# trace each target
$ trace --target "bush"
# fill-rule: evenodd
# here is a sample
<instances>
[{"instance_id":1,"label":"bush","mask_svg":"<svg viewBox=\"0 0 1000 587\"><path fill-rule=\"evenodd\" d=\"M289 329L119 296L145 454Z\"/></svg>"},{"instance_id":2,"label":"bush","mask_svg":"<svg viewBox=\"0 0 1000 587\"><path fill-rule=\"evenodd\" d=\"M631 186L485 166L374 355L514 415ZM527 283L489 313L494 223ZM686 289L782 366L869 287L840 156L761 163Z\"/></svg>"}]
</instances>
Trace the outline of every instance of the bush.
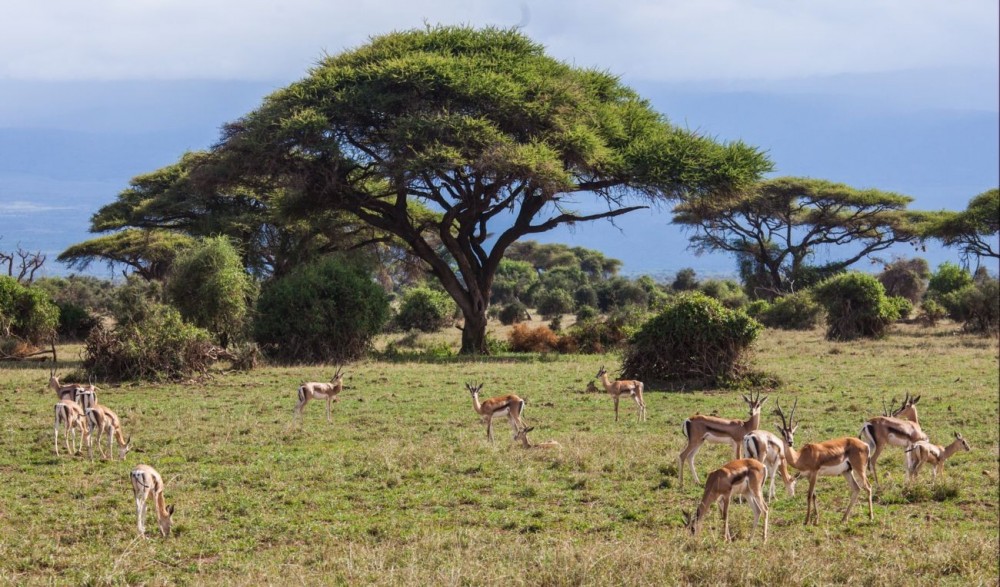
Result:
<instances>
[{"instance_id":1,"label":"bush","mask_svg":"<svg viewBox=\"0 0 1000 587\"><path fill-rule=\"evenodd\" d=\"M540 326L533 328L526 324L516 324L509 334L508 339L511 352L548 352L557 350L558 346L558 337L546 326Z\"/></svg>"},{"instance_id":2,"label":"bush","mask_svg":"<svg viewBox=\"0 0 1000 587\"><path fill-rule=\"evenodd\" d=\"M762 314L768 311L772 304L768 301L763 299L757 299L748 303L743 309L748 315L758 320Z\"/></svg>"},{"instance_id":3,"label":"bush","mask_svg":"<svg viewBox=\"0 0 1000 587\"><path fill-rule=\"evenodd\" d=\"M88 310L72 302L55 302L59 309L58 332L60 336L75 340L85 339L89 333L98 323L98 319L91 314Z\"/></svg>"},{"instance_id":4,"label":"bush","mask_svg":"<svg viewBox=\"0 0 1000 587\"><path fill-rule=\"evenodd\" d=\"M426 287L415 287L406 291L403 295L398 315L396 317L397 325L403 330L419 330L425 332L435 332L446 326L453 318L456 307L454 302L446 293Z\"/></svg>"},{"instance_id":5,"label":"bush","mask_svg":"<svg viewBox=\"0 0 1000 587\"><path fill-rule=\"evenodd\" d=\"M503 306L499 313L499 319L502 324L507 325L515 324L530 319L527 307L519 301L513 301Z\"/></svg>"},{"instance_id":6,"label":"bush","mask_svg":"<svg viewBox=\"0 0 1000 587\"><path fill-rule=\"evenodd\" d=\"M92 330L86 341L83 366L89 375L106 380L175 380L188 378L197 373L203 373L216 358L218 349L211 343L208 331L185 322L175 308L150 301L141 319L119 325L112 330L99 325Z\"/></svg>"},{"instance_id":7,"label":"bush","mask_svg":"<svg viewBox=\"0 0 1000 587\"><path fill-rule=\"evenodd\" d=\"M747 351L762 329L761 324L740 311L727 309L718 301L699 292L680 294L666 309L644 324L628 342L624 355L622 376L626 378L672 381L695 381L708 384L727 383L740 379L747 373L746 360Z\"/></svg>"},{"instance_id":8,"label":"bush","mask_svg":"<svg viewBox=\"0 0 1000 587\"><path fill-rule=\"evenodd\" d=\"M810 330L820 324L823 318L823 308L816 302L808 291L790 294L777 298L764 310L759 315L759 319L766 327L788 330Z\"/></svg>"},{"instance_id":9,"label":"bush","mask_svg":"<svg viewBox=\"0 0 1000 587\"><path fill-rule=\"evenodd\" d=\"M254 326L254 336L268 357L287 362L344 362L359 358L367 352L373 338L381 329L390 313L386 293L360 268L343 263L333 258L326 258L316 263L299 267L282 278L267 284L261 293L257 306L257 316Z\"/></svg>"},{"instance_id":10,"label":"bush","mask_svg":"<svg viewBox=\"0 0 1000 587\"><path fill-rule=\"evenodd\" d=\"M695 270L691 268L685 268L678 271L671 286L673 290L678 292L694 290L698 288L698 283Z\"/></svg>"},{"instance_id":11,"label":"bush","mask_svg":"<svg viewBox=\"0 0 1000 587\"><path fill-rule=\"evenodd\" d=\"M926 260L918 258L907 260L899 259L887 265L878 278L883 285L888 296L902 296L913 304L917 304L921 299L927 287L926 282L930 275L930 271Z\"/></svg>"},{"instance_id":12,"label":"bush","mask_svg":"<svg viewBox=\"0 0 1000 587\"><path fill-rule=\"evenodd\" d=\"M617 277L598 284L597 289L599 309L604 312L609 312L629 306L649 307L649 295L640 283L621 277Z\"/></svg>"},{"instance_id":13,"label":"bush","mask_svg":"<svg viewBox=\"0 0 1000 587\"><path fill-rule=\"evenodd\" d=\"M938 269L930 278L927 289L928 293L933 296L937 296L944 295L965 288L973 283L972 275L967 271L956 264L949 262L945 262L939 265Z\"/></svg>"},{"instance_id":14,"label":"bush","mask_svg":"<svg viewBox=\"0 0 1000 587\"><path fill-rule=\"evenodd\" d=\"M63 304L70 304L84 309L93 314L110 314L116 287L111 281L89 276L71 275L67 277L48 277L35 280L31 286L41 289L50 295L50 299L62 308Z\"/></svg>"},{"instance_id":15,"label":"bush","mask_svg":"<svg viewBox=\"0 0 1000 587\"><path fill-rule=\"evenodd\" d=\"M831 340L851 340L863 337L879 337L885 334L889 326L899 318L899 307L889 300L882 285L874 276L858 272L849 272L828 279L814 288L815 299L826 308L828 329L826 337Z\"/></svg>"},{"instance_id":16,"label":"bush","mask_svg":"<svg viewBox=\"0 0 1000 587\"><path fill-rule=\"evenodd\" d=\"M549 318L574 311L574 304L572 296L565 290L561 289L550 289L542 292L536 295L536 310L544 317Z\"/></svg>"},{"instance_id":17,"label":"bush","mask_svg":"<svg viewBox=\"0 0 1000 587\"><path fill-rule=\"evenodd\" d=\"M740 284L733 280L717 280L713 279L704 281L699 286L699 290L710 297L717 299L726 307L732 309L743 308L749 301L748 297Z\"/></svg>"},{"instance_id":18,"label":"bush","mask_svg":"<svg viewBox=\"0 0 1000 587\"><path fill-rule=\"evenodd\" d=\"M898 316L897 320L904 320L908 319L913 310L913 304L906 298L902 296L888 296L888 302L894 309Z\"/></svg>"},{"instance_id":19,"label":"bush","mask_svg":"<svg viewBox=\"0 0 1000 587\"><path fill-rule=\"evenodd\" d=\"M969 332L995 336L1000 333L1000 282L996 279L977 280L975 287L966 293L964 304L967 309L967 315L963 329Z\"/></svg>"},{"instance_id":20,"label":"bush","mask_svg":"<svg viewBox=\"0 0 1000 587\"><path fill-rule=\"evenodd\" d=\"M579 306L576 313L576 319L577 323L597 318L600 314L596 308L588 305Z\"/></svg>"},{"instance_id":21,"label":"bush","mask_svg":"<svg viewBox=\"0 0 1000 587\"><path fill-rule=\"evenodd\" d=\"M59 309L44 291L23 285L11 276L0 276L0 338L15 339L34 345L51 340L57 331L59 316Z\"/></svg>"},{"instance_id":22,"label":"bush","mask_svg":"<svg viewBox=\"0 0 1000 587\"><path fill-rule=\"evenodd\" d=\"M574 294L574 301L577 308L581 308L587 306L594 308L598 307L598 295L596 290L591 285L584 285L577 289Z\"/></svg>"},{"instance_id":23,"label":"bush","mask_svg":"<svg viewBox=\"0 0 1000 587\"><path fill-rule=\"evenodd\" d=\"M918 318L923 323L929 326L934 326L941 320L948 316L948 312L945 308L932 298L926 298L921 304L921 313Z\"/></svg>"}]
</instances>

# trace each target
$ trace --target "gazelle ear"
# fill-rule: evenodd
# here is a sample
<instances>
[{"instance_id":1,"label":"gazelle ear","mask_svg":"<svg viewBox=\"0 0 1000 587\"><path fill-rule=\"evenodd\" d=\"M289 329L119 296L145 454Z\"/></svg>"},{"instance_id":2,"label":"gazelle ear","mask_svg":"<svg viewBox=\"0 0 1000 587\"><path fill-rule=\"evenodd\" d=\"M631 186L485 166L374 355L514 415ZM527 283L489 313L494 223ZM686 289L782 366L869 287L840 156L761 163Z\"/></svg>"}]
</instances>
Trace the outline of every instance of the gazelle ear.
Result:
<instances>
[{"instance_id":1,"label":"gazelle ear","mask_svg":"<svg viewBox=\"0 0 1000 587\"><path fill-rule=\"evenodd\" d=\"M745 395L741 395L741 396L745 403L747 403L749 404L753 402Z\"/></svg>"},{"instance_id":2,"label":"gazelle ear","mask_svg":"<svg viewBox=\"0 0 1000 587\"><path fill-rule=\"evenodd\" d=\"M954 431L954 435L956 439L962 440L962 437L960 433L956 431L955 433Z\"/></svg>"},{"instance_id":3,"label":"gazelle ear","mask_svg":"<svg viewBox=\"0 0 1000 587\"><path fill-rule=\"evenodd\" d=\"M922 396L917 396L912 400L911 405L916 405L919 401Z\"/></svg>"},{"instance_id":4,"label":"gazelle ear","mask_svg":"<svg viewBox=\"0 0 1000 587\"><path fill-rule=\"evenodd\" d=\"M760 400L759 406L763 406L763 405L769 398L769 396L765 396L762 400Z\"/></svg>"}]
</instances>

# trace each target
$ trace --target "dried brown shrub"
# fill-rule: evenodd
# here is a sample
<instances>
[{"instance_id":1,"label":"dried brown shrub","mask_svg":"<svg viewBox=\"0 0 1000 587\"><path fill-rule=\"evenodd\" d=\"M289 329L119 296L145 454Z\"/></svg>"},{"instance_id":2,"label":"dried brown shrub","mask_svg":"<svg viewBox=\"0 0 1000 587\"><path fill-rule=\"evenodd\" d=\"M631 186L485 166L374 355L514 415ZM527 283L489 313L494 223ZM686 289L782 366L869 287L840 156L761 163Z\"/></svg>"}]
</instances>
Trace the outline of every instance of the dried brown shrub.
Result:
<instances>
[{"instance_id":1,"label":"dried brown shrub","mask_svg":"<svg viewBox=\"0 0 1000 587\"><path fill-rule=\"evenodd\" d=\"M559 339L551 329L546 326L540 326L533 328L529 325L523 323L519 323L513 327L508 338L512 352L550 352L558 349L559 343Z\"/></svg>"}]
</instances>

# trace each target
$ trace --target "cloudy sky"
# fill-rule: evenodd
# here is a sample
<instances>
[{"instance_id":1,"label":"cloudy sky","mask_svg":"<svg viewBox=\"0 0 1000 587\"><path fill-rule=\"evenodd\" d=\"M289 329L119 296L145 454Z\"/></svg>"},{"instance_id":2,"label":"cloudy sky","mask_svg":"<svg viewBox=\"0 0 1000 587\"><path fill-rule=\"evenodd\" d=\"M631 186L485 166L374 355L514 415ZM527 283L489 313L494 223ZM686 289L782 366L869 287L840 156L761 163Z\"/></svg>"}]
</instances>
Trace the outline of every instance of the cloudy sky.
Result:
<instances>
[{"instance_id":1,"label":"cloudy sky","mask_svg":"<svg viewBox=\"0 0 1000 587\"><path fill-rule=\"evenodd\" d=\"M363 44L371 35L431 23L518 26L556 57L576 65L610 70L645 95L672 120L724 139L743 139L769 150L781 174L808 175L911 194L916 208L962 208L971 196L997 184L998 54L998 0L641 0L614 7L611 2L489 2L402 0L335 2L313 0L41 0L5 3L0 28L0 198L0 243L23 239L4 220L36 210L65 210L65 221L81 225L72 243L86 238L86 219L100 204L110 202L131 176L172 162L186 149L207 148L220 125L252 109L265 94L303 76L321 57ZM639 220L663 233L663 218ZM620 256L638 247L624 239ZM85 204L71 201L82 194L92 198Z\"/></svg>"}]
</instances>

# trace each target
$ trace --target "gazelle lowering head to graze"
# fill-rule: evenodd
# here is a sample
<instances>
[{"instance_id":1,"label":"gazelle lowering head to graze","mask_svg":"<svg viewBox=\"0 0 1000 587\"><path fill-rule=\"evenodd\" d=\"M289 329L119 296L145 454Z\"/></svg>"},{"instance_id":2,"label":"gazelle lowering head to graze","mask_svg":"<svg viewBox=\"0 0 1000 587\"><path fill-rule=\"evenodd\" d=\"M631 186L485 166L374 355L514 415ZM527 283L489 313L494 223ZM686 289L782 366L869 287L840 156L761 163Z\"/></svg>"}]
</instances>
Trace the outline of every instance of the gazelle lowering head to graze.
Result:
<instances>
[{"instance_id":1,"label":"gazelle lowering head to graze","mask_svg":"<svg viewBox=\"0 0 1000 587\"><path fill-rule=\"evenodd\" d=\"M762 488L766 475L766 470L762 463L754 459L739 459L730 462L720 468L709 473L706 483L702 499L693 516L684 511L685 525L693 535L697 535L701 523L715 502L719 501L724 523L724 535L726 542L731 541L728 513L732 495L745 495L754 513L754 525L750 535L755 532L761 513L764 514L763 542L767 542L769 511L762 494Z\"/></svg>"},{"instance_id":2,"label":"gazelle lowering head to graze","mask_svg":"<svg viewBox=\"0 0 1000 587\"><path fill-rule=\"evenodd\" d=\"M929 440L927 436L922 430L918 421L915 405L921 397L911 398L908 393L900 408L891 413L900 416L912 417L911 421L892 416L880 416L869 419L863 426L859 434L860 438L870 447L871 453L869 464L876 485L880 485L877 470L877 461L882 451L888 446L894 446L907 447L916 442ZM910 469L911 454L905 453L906 470Z\"/></svg>"},{"instance_id":3,"label":"gazelle lowering head to graze","mask_svg":"<svg viewBox=\"0 0 1000 587\"><path fill-rule=\"evenodd\" d=\"M117 442L119 449L119 460L125 460L127 454L131 449L131 435L126 441L122 432L121 422L117 414L105 406L101 405L97 405L86 411L90 440L88 444L88 458L93 459L92 443L96 442L103 458L108 459L109 455L113 455L113 443ZM105 431L108 435L109 447L109 454L105 453L100 441ZM98 432L94 440L94 430Z\"/></svg>"},{"instance_id":4,"label":"gazelle lowering head to graze","mask_svg":"<svg viewBox=\"0 0 1000 587\"><path fill-rule=\"evenodd\" d=\"M533 427L526 427L518 431L515 435L515 440L520 440L524 448L529 449L561 448L560 443L554 440L551 440L535 444L530 442L527 437L528 433L535 429Z\"/></svg>"},{"instance_id":5,"label":"gazelle lowering head to graze","mask_svg":"<svg viewBox=\"0 0 1000 587\"><path fill-rule=\"evenodd\" d=\"M764 430L756 430L743 437L743 448L747 457L755 459L765 465L767 475L770 479L768 502L773 501L775 494L775 479L779 472L789 496L794 496L795 492L796 479L791 477L788 472L786 460L784 454L784 442L774 434Z\"/></svg>"},{"instance_id":6,"label":"gazelle lowering head to graze","mask_svg":"<svg viewBox=\"0 0 1000 587\"><path fill-rule=\"evenodd\" d=\"M947 446L934 445L928 441L918 441L906 450L911 456L907 473L910 480L916 479L921 467L926 463L934 465L931 478L936 479L938 474L943 474L944 461L960 450L970 451L971 447L959 432L954 432L955 439Z\"/></svg>"},{"instance_id":7,"label":"gazelle lowering head to graze","mask_svg":"<svg viewBox=\"0 0 1000 587\"><path fill-rule=\"evenodd\" d=\"M66 449L71 455L80 453L84 442L89 442L89 436L84 411L77 403L69 399L62 399L54 407L55 425L54 423L55 452L58 456L58 438L60 426L64 428L64 441L66 445ZM81 435L80 444L77 448L76 439L77 429ZM72 434L72 449L69 441Z\"/></svg>"},{"instance_id":8,"label":"gazelle lowering head to graze","mask_svg":"<svg viewBox=\"0 0 1000 587\"><path fill-rule=\"evenodd\" d=\"M339 395L343 388L343 378L342 367L338 367L336 372L329 383L321 382L307 382L302 384L298 389L298 403L295 409L295 414L300 417L307 402L311 399L326 400L326 413L327 421L331 422L331 401L339 401Z\"/></svg>"},{"instance_id":9,"label":"gazelle lowering head to graze","mask_svg":"<svg viewBox=\"0 0 1000 587\"><path fill-rule=\"evenodd\" d=\"M487 438L493 443L492 430L492 421L495 416L506 416L514 432L515 440L520 429L526 427L522 419L523 412L526 401L514 394L496 397L480 402L479 394L484 384L475 385L470 383L466 383L466 389L471 393L474 409L482 418L487 427Z\"/></svg>"},{"instance_id":10,"label":"gazelle lowering head to graze","mask_svg":"<svg viewBox=\"0 0 1000 587\"><path fill-rule=\"evenodd\" d=\"M693 476L696 483L700 483L694 464L694 459L703 442L731 444L734 448L735 459L740 459L742 441L745 435L759 428L760 412L761 406L768 400L767 396L761 399L759 391L755 397L743 395L743 399L749 407L750 413L747 420L727 419L711 416L697 414L683 422L683 431L688 441L686 446L680 454L679 485L683 489L683 471L685 464L689 465Z\"/></svg>"},{"instance_id":11,"label":"gazelle lowering head to graze","mask_svg":"<svg viewBox=\"0 0 1000 587\"><path fill-rule=\"evenodd\" d=\"M161 475L149 465L140 464L133 469L130 475L133 488L137 511L137 522L139 535L145 538L145 516L147 501L151 495L154 499L159 527L163 537L169 537L174 509L174 505L166 506L163 492L164 486Z\"/></svg>"},{"instance_id":12,"label":"gazelle lowering head to graze","mask_svg":"<svg viewBox=\"0 0 1000 587\"><path fill-rule=\"evenodd\" d=\"M867 491L870 519L874 520L871 486L866 476L869 453L869 446L857 438L840 438L819 443L805 444L800 451L793 450L794 434L798 427L794 422L794 412L797 405L797 399L787 419L778 405L776 412L782 421L778 426L783 438L785 458L790 465L808 477L807 514L804 523L808 525L813 514L814 525L818 525L819 517L815 493L815 483L819 476L843 475L851 491L851 498L841 521L846 521L862 487Z\"/></svg>"},{"instance_id":13,"label":"gazelle lowering head to graze","mask_svg":"<svg viewBox=\"0 0 1000 587\"><path fill-rule=\"evenodd\" d=\"M644 385L641 381L631 380L622 380L610 381L607 374L606 368L602 365L596 376L602 383L605 389L613 398L615 411L615 421L617 422L619 418L619 404L620 396L627 394L636 402L638 411L637 416L639 421L645 421L646 417L646 408L643 397Z\"/></svg>"}]
</instances>

